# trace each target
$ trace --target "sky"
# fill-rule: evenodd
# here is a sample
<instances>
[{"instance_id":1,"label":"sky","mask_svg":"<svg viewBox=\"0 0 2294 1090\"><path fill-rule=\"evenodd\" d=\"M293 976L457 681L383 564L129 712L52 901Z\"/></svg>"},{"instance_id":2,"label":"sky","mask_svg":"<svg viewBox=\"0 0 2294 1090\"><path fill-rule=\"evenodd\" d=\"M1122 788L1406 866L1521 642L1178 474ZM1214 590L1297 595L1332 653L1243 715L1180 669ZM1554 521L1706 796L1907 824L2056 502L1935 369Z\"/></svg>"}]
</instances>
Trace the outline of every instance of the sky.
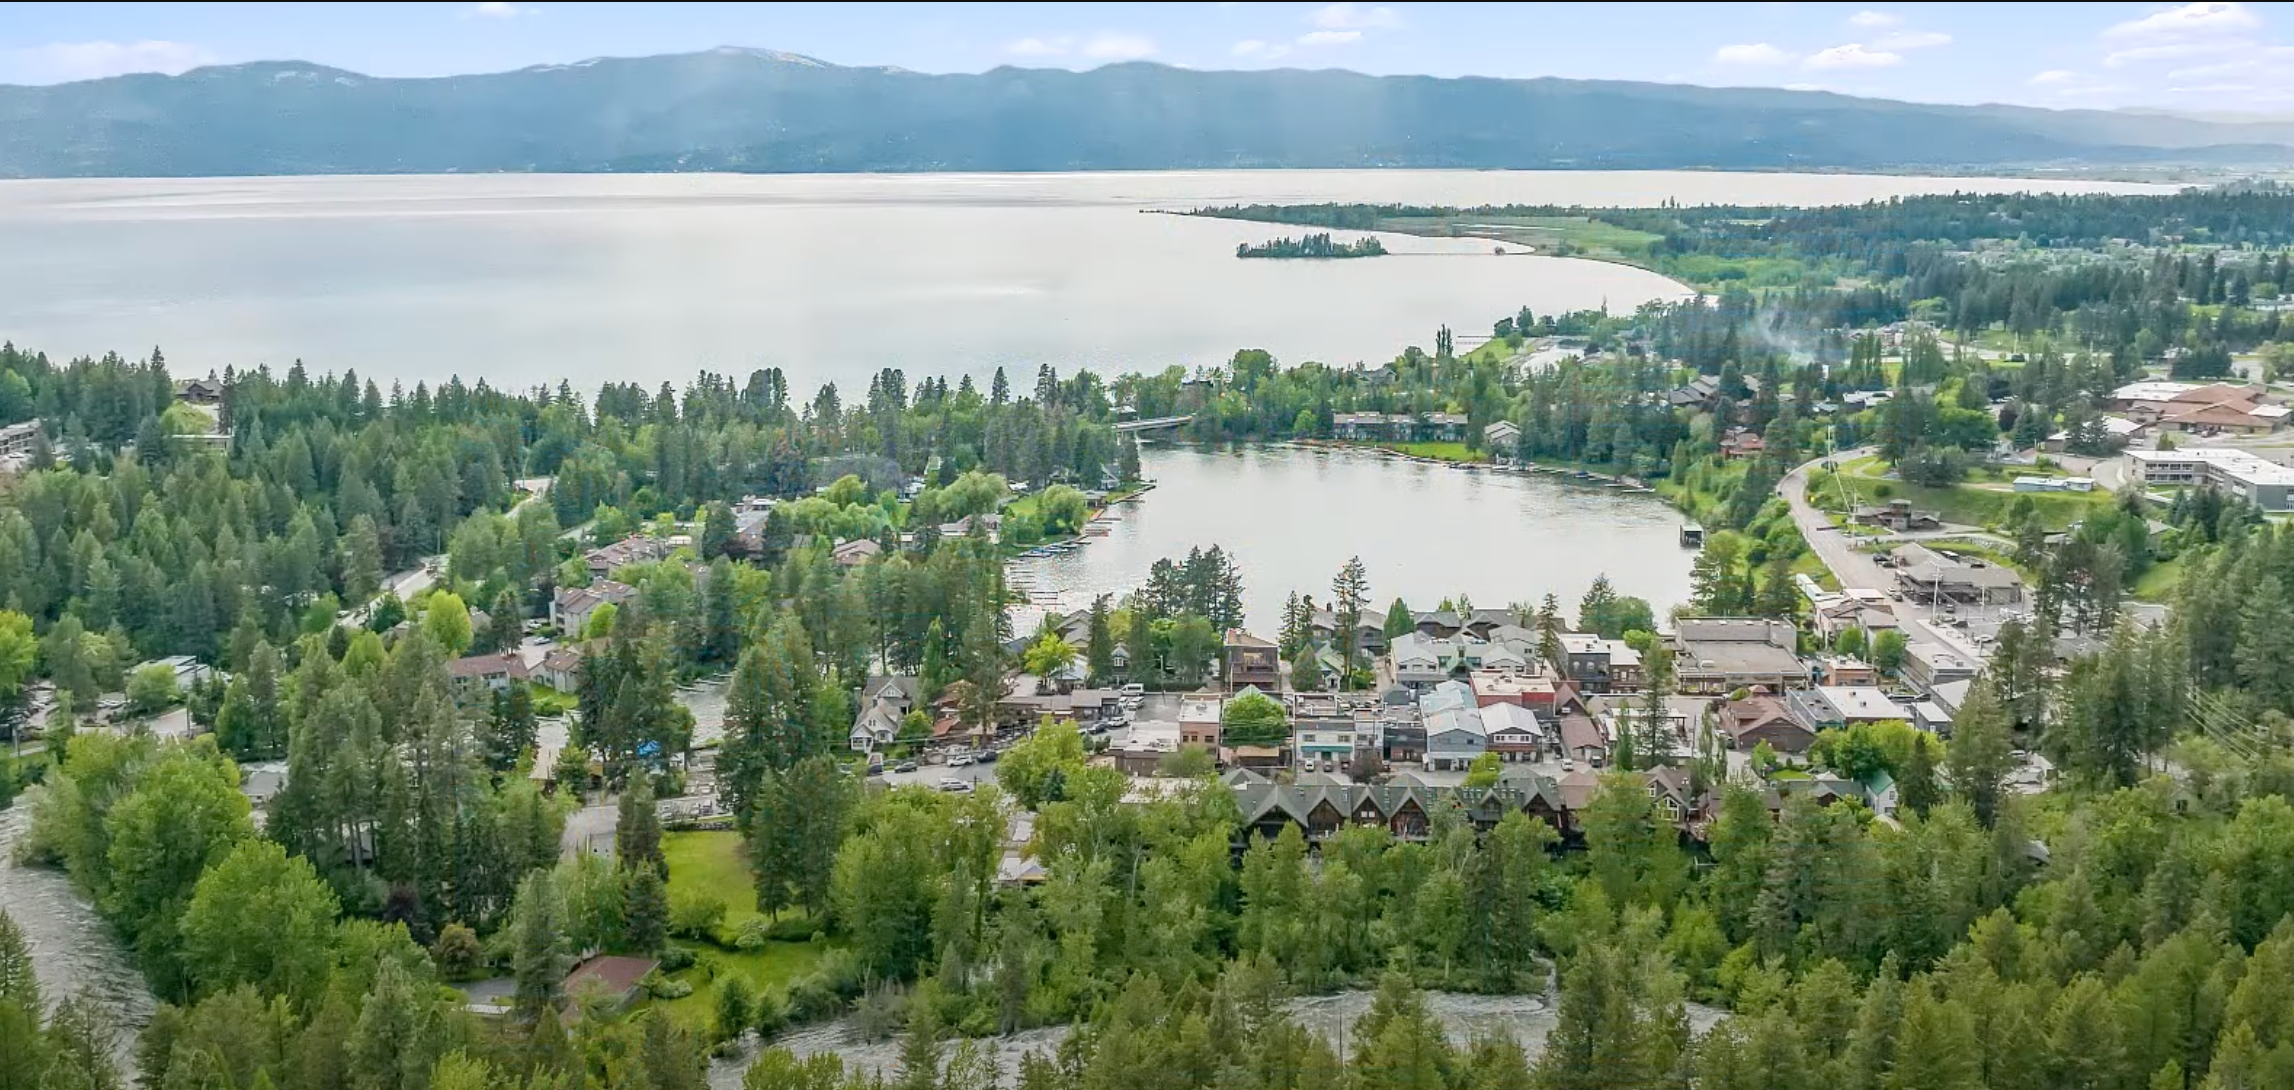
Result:
<instances>
[{"instance_id":1,"label":"sky","mask_svg":"<svg viewBox=\"0 0 2294 1090\"><path fill-rule=\"evenodd\" d=\"M516 0L484 3L0 3L0 83L45 83L258 60L302 60L380 76L427 76L496 71L589 58L693 51L727 45L788 50L847 65L891 65L926 72L977 72L1003 65L1082 68L1138 59L1202 69L1342 68L1376 74L1602 78L1822 90L1916 101L2294 115L2294 3L1701 3L1697 4L1547 3L581 3Z\"/></svg>"}]
</instances>

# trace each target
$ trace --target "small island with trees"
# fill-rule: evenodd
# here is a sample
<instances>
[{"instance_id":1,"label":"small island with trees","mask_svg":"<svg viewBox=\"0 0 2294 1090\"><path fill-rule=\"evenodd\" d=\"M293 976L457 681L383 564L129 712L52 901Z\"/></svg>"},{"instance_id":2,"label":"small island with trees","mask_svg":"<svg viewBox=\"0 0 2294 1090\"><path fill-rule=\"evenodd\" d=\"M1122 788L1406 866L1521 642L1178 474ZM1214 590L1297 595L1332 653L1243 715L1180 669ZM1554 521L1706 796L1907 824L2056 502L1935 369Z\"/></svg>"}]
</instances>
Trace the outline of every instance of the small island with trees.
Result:
<instances>
[{"instance_id":1,"label":"small island with trees","mask_svg":"<svg viewBox=\"0 0 2294 1090\"><path fill-rule=\"evenodd\" d=\"M1358 258L1384 256L1390 253L1376 237L1366 237L1354 242L1334 242L1330 233L1307 234L1301 238L1281 237L1258 245L1238 244L1236 254L1238 258L1323 259Z\"/></svg>"}]
</instances>

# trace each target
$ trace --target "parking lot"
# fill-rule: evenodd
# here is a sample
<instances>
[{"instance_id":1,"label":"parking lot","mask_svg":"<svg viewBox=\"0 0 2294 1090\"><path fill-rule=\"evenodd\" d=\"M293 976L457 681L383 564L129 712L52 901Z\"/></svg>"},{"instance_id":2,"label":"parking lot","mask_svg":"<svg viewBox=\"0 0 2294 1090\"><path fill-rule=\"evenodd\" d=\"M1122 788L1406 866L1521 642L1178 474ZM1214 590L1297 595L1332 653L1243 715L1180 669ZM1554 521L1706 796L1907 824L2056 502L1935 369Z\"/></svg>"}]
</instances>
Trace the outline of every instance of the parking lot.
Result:
<instances>
[{"instance_id":1,"label":"parking lot","mask_svg":"<svg viewBox=\"0 0 2294 1090\"><path fill-rule=\"evenodd\" d=\"M940 786L944 780L957 780L974 785L995 780L996 763L975 761L952 768L948 762L955 746L928 751L914 760L913 771L899 771L899 762L889 762L883 774L872 779L893 786L907 785ZM1087 743L1095 743L1096 738L1105 737L1108 747L1119 747L1128 742L1134 729L1143 724L1167 723L1175 727L1179 701L1178 695L1157 693L1143 696L1140 707L1134 710L1132 722L1108 729L1103 735L1086 735ZM1008 748L1010 741L998 742L999 749ZM967 753L970 747L960 747Z\"/></svg>"}]
</instances>

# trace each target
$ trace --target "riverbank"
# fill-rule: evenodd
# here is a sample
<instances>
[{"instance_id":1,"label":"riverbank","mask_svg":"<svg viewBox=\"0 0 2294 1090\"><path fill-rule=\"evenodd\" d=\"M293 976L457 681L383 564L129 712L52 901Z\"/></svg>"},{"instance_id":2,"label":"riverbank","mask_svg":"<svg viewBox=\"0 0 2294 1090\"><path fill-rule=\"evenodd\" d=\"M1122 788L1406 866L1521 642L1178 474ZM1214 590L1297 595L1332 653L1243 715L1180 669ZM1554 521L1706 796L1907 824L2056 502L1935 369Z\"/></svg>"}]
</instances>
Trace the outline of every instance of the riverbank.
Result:
<instances>
[{"instance_id":1,"label":"riverbank","mask_svg":"<svg viewBox=\"0 0 2294 1090\"><path fill-rule=\"evenodd\" d=\"M1551 1001L1544 995L1487 995L1435 991L1421 993L1427 1011L1453 1046L1464 1048L1483 1038L1514 1040L1534 1063L1559 1020ZM857 1019L849 1017L784 1033L769 1043L804 1058L824 1054L838 1055L848 1071L859 1070L890 1077L900 1071L900 1039L864 1040ZM1350 989L1332 994L1295 997L1283 1003L1284 1012L1303 1028L1342 1048L1355 1025L1369 1011L1375 993ZM1030 1054L1054 1055L1073 1029L1061 1024L983 1039L997 1065L999 1087L1017 1086L1021 1059ZM753 1049L739 1057L717 1061L709 1071L712 1090L737 1090L757 1051ZM1703 1003L1685 1003L1690 1030L1698 1036L1711 1029L1727 1012Z\"/></svg>"}]
</instances>

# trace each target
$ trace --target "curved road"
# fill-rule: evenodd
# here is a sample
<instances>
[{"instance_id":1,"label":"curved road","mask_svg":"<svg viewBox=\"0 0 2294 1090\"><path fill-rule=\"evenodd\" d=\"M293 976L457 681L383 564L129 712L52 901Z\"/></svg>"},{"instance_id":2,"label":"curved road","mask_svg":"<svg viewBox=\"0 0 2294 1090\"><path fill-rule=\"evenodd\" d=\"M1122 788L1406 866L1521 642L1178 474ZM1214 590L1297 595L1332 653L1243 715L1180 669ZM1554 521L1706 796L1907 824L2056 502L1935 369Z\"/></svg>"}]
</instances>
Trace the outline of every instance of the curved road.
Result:
<instances>
[{"instance_id":1,"label":"curved road","mask_svg":"<svg viewBox=\"0 0 2294 1090\"><path fill-rule=\"evenodd\" d=\"M1807 495L1810 471L1828 461L1840 461L1871 455L1873 448L1866 447L1838 452L1797 466L1780 480L1777 491L1786 499L1795 522L1805 541L1843 588L1893 589L1895 578L1875 562L1873 554L1861 552L1855 546L1860 539L1855 531L1834 526L1826 515L1814 507ZM1986 654L1958 630L1928 622L1929 609L1908 601L1893 601L1892 609L1907 639L1940 643L1979 664ZM1892 535L1875 535L1874 540L1885 539Z\"/></svg>"}]
</instances>

